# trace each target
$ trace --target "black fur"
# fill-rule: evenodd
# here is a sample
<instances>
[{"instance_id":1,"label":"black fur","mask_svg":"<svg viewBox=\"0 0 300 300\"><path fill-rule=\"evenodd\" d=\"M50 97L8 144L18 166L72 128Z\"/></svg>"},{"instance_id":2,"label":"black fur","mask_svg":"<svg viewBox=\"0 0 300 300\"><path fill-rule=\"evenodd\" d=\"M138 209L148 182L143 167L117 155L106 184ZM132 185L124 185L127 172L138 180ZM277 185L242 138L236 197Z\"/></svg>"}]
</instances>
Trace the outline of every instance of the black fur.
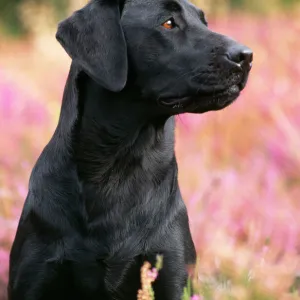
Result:
<instances>
[{"instance_id":1,"label":"black fur","mask_svg":"<svg viewBox=\"0 0 300 300\"><path fill-rule=\"evenodd\" d=\"M86 300L135 299L140 286L139 273L142 264L146 259L154 264L157 253L164 256L164 266L154 286L157 300L180 300L187 277L186 265L195 263L195 251L189 228L187 212L178 187L177 166L174 150L174 115L185 112L200 113L225 107L237 98L241 89L245 87L253 56L249 49L226 37L213 32L207 28L203 13L185 0L176 1L154 0L92 0L89 4L59 25L57 38L72 59L72 63L64 94L60 118L56 131L35 165L30 179L29 190L11 252L8 294L10 300ZM175 21L173 29L167 29L161 25L172 17Z\"/></svg>"}]
</instances>

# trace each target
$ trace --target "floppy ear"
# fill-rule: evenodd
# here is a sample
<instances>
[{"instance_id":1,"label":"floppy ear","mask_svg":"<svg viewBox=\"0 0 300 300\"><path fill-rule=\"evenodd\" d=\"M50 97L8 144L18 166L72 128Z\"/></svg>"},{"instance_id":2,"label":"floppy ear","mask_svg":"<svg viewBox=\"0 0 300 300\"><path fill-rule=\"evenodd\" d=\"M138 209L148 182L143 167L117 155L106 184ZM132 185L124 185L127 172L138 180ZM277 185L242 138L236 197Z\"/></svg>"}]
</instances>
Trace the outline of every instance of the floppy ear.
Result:
<instances>
[{"instance_id":1,"label":"floppy ear","mask_svg":"<svg viewBox=\"0 0 300 300\"><path fill-rule=\"evenodd\" d=\"M60 23L58 29L56 36L57 39L72 59L75 64L79 66L92 78L100 85L109 90L116 92L122 90L126 84L128 67L126 43L120 22L120 9L119 0L92 0L83 8L77 11L70 17Z\"/></svg>"}]
</instances>

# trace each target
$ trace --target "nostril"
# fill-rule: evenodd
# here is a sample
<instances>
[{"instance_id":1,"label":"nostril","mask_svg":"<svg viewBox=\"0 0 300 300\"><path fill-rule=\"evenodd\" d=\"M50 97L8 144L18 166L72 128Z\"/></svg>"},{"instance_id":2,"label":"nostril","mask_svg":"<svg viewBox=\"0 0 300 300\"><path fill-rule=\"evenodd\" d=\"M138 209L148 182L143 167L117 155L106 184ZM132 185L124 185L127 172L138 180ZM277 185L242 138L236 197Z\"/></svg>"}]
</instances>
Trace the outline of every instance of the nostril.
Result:
<instances>
[{"instance_id":1,"label":"nostril","mask_svg":"<svg viewBox=\"0 0 300 300\"><path fill-rule=\"evenodd\" d=\"M232 47L226 54L230 61L237 63L235 64L240 64L244 63L251 64L251 63L253 59L253 54L252 50L246 47L242 47L238 46L240 47Z\"/></svg>"},{"instance_id":2,"label":"nostril","mask_svg":"<svg viewBox=\"0 0 300 300\"><path fill-rule=\"evenodd\" d=\"M240 59L239 63L244 62L248 63L250 64L253 60L253 53L250 49L246 49L242 51L240 55Z\"/></svg>"}]
</instances>

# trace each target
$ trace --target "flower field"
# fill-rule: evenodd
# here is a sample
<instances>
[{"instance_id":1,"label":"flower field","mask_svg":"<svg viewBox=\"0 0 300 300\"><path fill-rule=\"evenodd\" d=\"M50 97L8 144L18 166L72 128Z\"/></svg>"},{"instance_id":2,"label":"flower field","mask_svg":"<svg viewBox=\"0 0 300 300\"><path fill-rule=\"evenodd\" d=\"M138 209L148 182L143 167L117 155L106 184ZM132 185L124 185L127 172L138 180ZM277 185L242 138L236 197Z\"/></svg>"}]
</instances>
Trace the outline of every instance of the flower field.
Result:
<instances>
[{"instance_id":1,"label":"flower field","mask_svg":"<svg viewBox=\"0 0 300 300\"><path fill-rule=\"evenodd\" d=\"M254 64L248 86L233 105L220 112L211 112L204 115L184 115L177 118L177 139L176 148L179 165L180 185L188 207L193 235L199 255L198 267L193 280L201 299L278 300L300 299L300 234L300 17L274 16L267 19L236 14L225 16L217 20L212 20L210 25L214 30L227 34L254 49ZM58 118L62 94L69 65L69 59L55 41L54 34L50 37L41 36L36 40L14 41L0 37L0 300L5 300L9 252L27 190L30 172L38 156L54 131Z\"/></svg>"}]
</instances>

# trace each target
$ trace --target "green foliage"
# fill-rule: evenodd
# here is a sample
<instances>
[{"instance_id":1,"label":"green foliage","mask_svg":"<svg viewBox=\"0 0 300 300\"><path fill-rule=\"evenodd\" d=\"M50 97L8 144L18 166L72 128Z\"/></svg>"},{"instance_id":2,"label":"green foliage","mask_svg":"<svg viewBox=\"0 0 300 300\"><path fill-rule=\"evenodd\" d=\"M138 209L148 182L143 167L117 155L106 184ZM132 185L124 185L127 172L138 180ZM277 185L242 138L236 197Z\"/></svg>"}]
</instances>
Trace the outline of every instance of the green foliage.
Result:
<instances>
[{"instance_id":1,"label":"green foliage","mask_svg":"<svg viewBox=\"0 0 300 300\"><path fill-rule=\"evenodd\" d=\"M0 28L6 32L16 35L24 32L22 27L22 23L19 17L18 10L19 5L25 0L0 0Z\"/></svg>"},{"instance_id":2,"label":"green foliage","mask_svg":"<svg viewBox=\"0 0 300 300\"><path fill-rule=\"evenodd\" d=\"M156 259L156 263L155 267L158 271L162 269L163 267L163 256L161 255L157 255Z\"/></svg>"},{"instance_id":3,"label":"green foliage","mask_svg":"<svg viewBox=\"0 0 300 300\"><path fill-rule=\"evenodd\" d=\"M192 286L191 281L189 278L187 285L184 289L183 296L182 295L182 300L190 300L190 299L192 295Z\"/></svg>"},{"instance_id":4,"label":"green foliage","mask_svg":"<svg viewBox=\"0 0 300 300\"><path fill-rule=\"evenodd\" d=\"M251 6L251 3L256 2L252 0L229 0L231 7L236 8L247 8ZM298 1L300 0L279 0L278 3L278 5L285 7L288 7L293 5L300 2ZM265 1L266 3L269 1Z\"/></svg>"},{"instance_id":5,"label":"green foliage","mask_svg":"<svg viewBox=\"0 0 300 300\"><path fill-rule=\"evenodd\" d=\"M0 0L0 26L1 30L8 34L13 35L20 35L26 33L26 29L20 17L20 8L22 4L30 2L37 5L44 4L49 5L54 8L55 15L54 17L58 20L64 17L68 6L73 0ZM242 9L243 11L262 12L260 11L266 12L274 10L274 0L271 4L268 0L263 1L259 0L224 0L225 5L230 9ZM281 7L287 9L291 9L294 4L299 4L299 0L279 0L275 1L276 8ZM221 2L220 0L211 0L210 4L212 8L219 6ZM201 2L201 0L194 0L197 2Z\"/></svg>"},{"instance_id":6,"label":"green foliage","mask_svg":"<svg viewBox=\"0 0 300 300\"><path fill-rule=\"evenodd\" d=\"M267 13L275 11L282 10L280 9L288 10L292 9L295 4L299 4L299 0L282 0L270 1L266 0L262 2L261 0L228 0L230 10L231 9L236 9L250 12L259 13Z\"/></svg>"},{"instance_id":7,"label":"green foliage","mask_svg":"<svg viewBox=\"0 0 300 300\"><path fill-rule=\"evenodd\" d=\"M20 16L21 16L20 9L22 4L30 2L37 5L44 4L50 5L54 8L55 16L58 20L64 16L70 0L0 0L0 27L2 32L12 35L16 35L18 36L26 33L26 30Z\"/></svg>"}]
</instances>

